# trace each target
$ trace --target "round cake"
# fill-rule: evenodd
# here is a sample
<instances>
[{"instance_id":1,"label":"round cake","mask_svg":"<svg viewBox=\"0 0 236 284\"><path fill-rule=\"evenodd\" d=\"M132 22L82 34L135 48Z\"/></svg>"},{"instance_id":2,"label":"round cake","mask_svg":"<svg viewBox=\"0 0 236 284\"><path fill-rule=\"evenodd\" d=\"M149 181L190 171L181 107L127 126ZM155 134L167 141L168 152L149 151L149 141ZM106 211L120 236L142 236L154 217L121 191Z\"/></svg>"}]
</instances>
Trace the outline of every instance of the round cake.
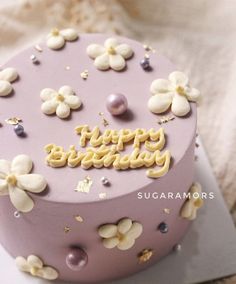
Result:
<instances>
[{"instance_id":1,"label":"round cake","mask_svg":"<svg viewBox=\"0 0 236 284\"><path fill-rule=\"evenodd\" d=\"M52 280L57 279L80 282L102 282L127 276L146 268L165 256L181 241L202 202L200 195L201 187L194 182L194 153L196 130L196 102L200 93L190 86L187 76L176 69L171 62L151 47L123 37L98 34L78 34L72 29L61 30L53 29L45 41L20 53L2 66L0 74L1 133L0 188L0 242L15 259L19 269L34 276Z\"/></svg>"}]
</instances>

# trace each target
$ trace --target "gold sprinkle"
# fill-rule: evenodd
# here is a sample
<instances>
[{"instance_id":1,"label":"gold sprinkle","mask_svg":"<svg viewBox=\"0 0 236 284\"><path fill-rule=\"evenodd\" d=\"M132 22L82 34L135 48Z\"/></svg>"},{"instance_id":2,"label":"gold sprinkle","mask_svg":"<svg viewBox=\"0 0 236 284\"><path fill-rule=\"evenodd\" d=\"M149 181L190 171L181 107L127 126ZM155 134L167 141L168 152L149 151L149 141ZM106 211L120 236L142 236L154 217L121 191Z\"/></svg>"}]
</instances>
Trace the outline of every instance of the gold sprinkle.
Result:
<instances>
[{"instance_id":1,"label":"gold sprinkle","mask_svg":"<svg viewBox=\"0 0 236 284\"><path fill-rule=\"evenodd\" d=\"M108 120L104 118L104 113L103 112L99 112L99 116L103 117L102 118L102 123L104 127L108 126L109 124Z\"/></svg>"},{"instance_id":2,"label":"gold sprinkle","mask_svg":"<svg viewBox=\"0 0 236 284\"><path fill-rule=\"evenodd\" d=\"M76 215L78 216L75 216L75 220L82 223L84 221L82 217L80 215Z\"/></svg>"},{"instance_id":3,"label":"gold sprinkle","mask_svg":"<svg viewBox=\"0 0 236 284\"><path fill-rule=\"evenodd\" d=\"M71 67L70 66L66 66L65 69L66 70L70 70Z\"/></svg>"},{"instance_id":4,"label":"gold sprinkle","mask_svg":"<svg viewBox=\"0 0 236 284\"><path fill-rule=\"evenodd\" d=\"M35 45L34 48L39 52L43 52L43 50L40 45Z\"/></svg>"},{"instance_id":5,"label":"gold sprinkle","mask_svg":"<svg viewBox=\"0 0 236 284\"><path fill-rule=\"evenodd\" d=\"M13 118L9 118L5 120L6 123L12 125L16 125L20 123L18 122L22 122L22 119L17 117L11 117Z\"/></svg>"},{"instance_id":6,"label":"gold sprinkle","mask_svg":"<svg viewBox=\"0 0 236 284\"><path fill-rule=\"evenodd\" d=\"M175 119L175 116L164 116L160 118L158 122L159 125L160 123L160 125L164 123L166 123Z\"/></svg>"},{"instance_id":7,"label":"gold sprinkle","mask_svg":"<svg viewBox=\"0 0 236 284\"><path fill-rule=\"evenodd\" d=\"M81 78L85 80L87 79L89 74L87 69L84 70L84 71L80 73Z\"/></svg>"},{"instance_id":8,"label":"gold sprinkle","mask_svg":"<svg viewBox=\"0 0 236 284\"><path fill-rule=\"evenodd\" d=\"M93 183L93 182L89 176L88 176L84 178L84 180L78 182L78 184L75 190L75 191L80 192L89 193L91 187Z\"/></svg>"},{"instance_id":9,"label":"gold sprinkle","mask_svg":"<svg viewBox=\"0 0 236 284\"><path fill-rule=\"evenodd\" d=\"M101 199L105 199L107 194L104 192L103 192L99 194L99 198Z\"/></svg>"},{"instance_id":10,"label":"gold sprinkle","mask_svg":"<svg viewBox=\"0 0 236 284\"><path fill-rule=\"evenodd\" d=\"M144 43L143 47L145 51L149 52L156 53L156 51L152 46L145 44Z\"/></svg>"},{"instance_id":11,"label":"gold sprinkle","mask_svg":"<svg viewBox=\"0 0 236 284\"><path fill-rule=\"evenodd\" d=\"M70 231L70 227L66 226L64 228L64 232L67 233L71 232Z\"/></svg>"},{"instance_id":12,"label":"gold sprinkle","mask_svg":"<svg viewBox=\"0 0 236 284\"><path fill-rule=\"evenodd\" d=\"M144 58L149 59L150 58L149 54L145 53Z\"/></svg>"},{"instance_id":13,"label":"gold sprinkle","mask_svg":"<svg viewBox=\"0 0 236 284\"><path fill-rule=\"evenodd\" d=\"M164 213L169 214L170 214L171 210L169 208L165 208L163 209Z\"/></svg>"},{"instance_id":14,"label":"gold sprinkle","mask_svg":"<svg viewBox=\"0 0 236 284\"><path fill-rule=\"evenodd\" d=\"M144 249L141 253L140 252L138 256L139 262L140 263L144 263L148 261L149 261L153 254L153 250L149 249Z\"/></svg>"},{"instance_id":15,"label":"gold sprinkle","mask_svg":"<svg viewBox=\"0 0 236 284\"><path fill-rule=\"evenodd\" d=\"M103 117L102 122L104 126L105 127L109 125L109 122L104 118Z\"/></svg>"}]
</instances>

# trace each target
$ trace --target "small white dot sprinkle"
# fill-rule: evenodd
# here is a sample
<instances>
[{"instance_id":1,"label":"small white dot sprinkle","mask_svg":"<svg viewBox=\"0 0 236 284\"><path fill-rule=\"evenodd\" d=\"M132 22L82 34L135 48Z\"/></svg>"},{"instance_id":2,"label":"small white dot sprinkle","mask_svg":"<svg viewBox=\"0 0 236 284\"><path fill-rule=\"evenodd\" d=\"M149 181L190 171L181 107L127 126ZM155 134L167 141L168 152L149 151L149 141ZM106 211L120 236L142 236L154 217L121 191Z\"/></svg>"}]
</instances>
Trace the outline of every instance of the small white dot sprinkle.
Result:
<instances>
[{"instance_id":1,"label":"small white dot sprinkle","mask_svg":"<svg viewBox=\"0 0 236 284\"><path fill-rule=\"evenodd\" d=\"M20 212L16 211L14 213L14 217L16 218L20 218L21 215Z\"/></svg>"},{"instance_id":2,"label":"small white dot sprinkle","mask_svg":"<svg viewBox=\"0 0 236 284\"><path fill-rule=\"evenodd\" d=\"M38 60L36 56L35 55L31 55L30 57L31 61L35 64L38 63Z\"/></svg>"},{"instance_id":3,"label":"small white dot sprinkle","mask_svg":"<svg viewBox=\"0 0 236 284\"><path fill-rule=\"evenodd\" d=\"M103 177L102 176L101 181L103 185L108 185L109 184L109 180L105 177Z\"/></svg>"},{"instance_id":4,"label":"small white dot sprinkle","mask_svg":"<svg viewBox=\"0 0 236 284\"><path fill-rule=\"evenodd\" d=\"M182 248L181 244L176 244L173 248L174 251L176 252L180 252Z\"/></svg>"}]
</instances>

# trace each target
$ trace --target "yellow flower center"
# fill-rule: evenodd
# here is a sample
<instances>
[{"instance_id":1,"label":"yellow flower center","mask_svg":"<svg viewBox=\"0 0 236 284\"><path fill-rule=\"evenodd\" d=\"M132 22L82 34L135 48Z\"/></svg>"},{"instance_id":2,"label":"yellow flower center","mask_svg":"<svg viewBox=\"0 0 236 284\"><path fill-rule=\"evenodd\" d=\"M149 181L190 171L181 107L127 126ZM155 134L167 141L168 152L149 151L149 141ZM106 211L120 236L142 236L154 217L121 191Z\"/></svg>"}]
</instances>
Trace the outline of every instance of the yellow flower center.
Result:
<instances>
[{"instance_id":1,"label":"yellow flower center","mask_svg":"<svg viewBox=\"0 0 236 284\"><path fill-rule=\"evenodd\" d=\"M197 198L194 203L195 207L200 208L203 204L203 200L201 198Z\"/></svg>"},{"instance_id":2,"label":"yellow flower center","mask_svg":"<svg viewBox=\"0 0 236 284\"><path fill-rule=\"evenodd\" d=\"M51 31L51 34L54 36L58 36L60 32L59 29L55 28L54 27Z\"/></svg>"},{"instance_id":3,"label":"yellow flower center","mask_svg":"<svg viewBox=\"0 0 236 284\"><path fill-rule=\"evenodd\" d=\"M179 86L177 86L176 89L176 91L179 95L184 96L185 95L185 91L183 87Z\"/></svg>"},{"instance_id":4,"label":"yellow flower center","mask_svg":"<svg viewBox=\"0 0 236 284\"><path fill-rule=\"evenodd\" d=\"M108 54L113 55L117 54L116 53L116 51L114 47L111 46L108 48L107 49Z\"/></svg>"},{"instance_id":5,"label":"yellow flower center","mask_svg":"<svg viewBox=\"0 0 236 284\"><path fill-rule=\"evenodd\" d=\"M17 182L17 180L15 176L16 175L11 174L7 176L6 179L7 183L10 185L15 186Z\"/></svg>"},{"instance_id":6,"label":"yellow flower center","mask_svg":"<svg viewBox=\"0 0 236 284\"><path fill-rule=\"evenodd\" d=\"M63 95L59 94L57 96L57 100L61 102L63 102L65 99Z\"/></svg>"},{"instance_id":7,"label":"yellow flower center","mask_svg":"<svg viewBox=\"0 0 236 284\"><path fill-rule=\"evenodd\" d=\"M38 271L38 268L34 267L33 266L30 270L30 272L33 276L37 276L36 275Z\"/></svg>"},{"instance_id":8,"label":"yellow flower center","mask_svg":"<svg viewBox=\"0 0 236 284\"><path fill-rule=\"evenodd\" d=\"M119 241L122 241L124 237L124 235L119 232L117 232L117 239L118 237Z\"/></svg>"}]
</instances>

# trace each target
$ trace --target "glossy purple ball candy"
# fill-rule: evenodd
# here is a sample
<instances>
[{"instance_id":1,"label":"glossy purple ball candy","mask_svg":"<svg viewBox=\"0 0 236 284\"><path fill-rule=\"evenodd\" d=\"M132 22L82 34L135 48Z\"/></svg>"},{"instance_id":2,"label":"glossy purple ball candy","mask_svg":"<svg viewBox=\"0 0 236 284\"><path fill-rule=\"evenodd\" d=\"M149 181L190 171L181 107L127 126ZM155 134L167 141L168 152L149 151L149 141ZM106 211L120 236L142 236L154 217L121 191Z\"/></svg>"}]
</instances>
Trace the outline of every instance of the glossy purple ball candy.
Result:
<instances>
[{"instance_id":1,"label":"glossy purple ball candy","mask_svg":"<svg viewBox=\"0 0 236 284\"><path fill-rule=\"evenodd\" d=\"M150 59L147 57L146 57L140 61L140 63L141 67L145 70L148 70L150 67Z\"/></svg>"},{"instance_id":2,"label":"glossy purple ball candy","mask_svg":"<svg viewBox=\"0 0 236 284\"><path fill-rule=\"evenodd\" d=\"M117 116L115 115L120 115L127 111L128 106L128 102L126 98L123 94L111 94L107 97L107 101L106 105L108 110L111 114Z\"/></svg>"},{"instance_id":3,"label":"glossy purple ball candy","mask_svg":"<svg viewBox=\"0 0 236 284\"><path fill-rule=\"evenodd\" d=\"M88 257L86 253L83 249L79 248L72 248L69 252L67 256L66 257L66 263L69 268L74 271L78 271L80 270L87 265L88 259Z\"/></svg>"},{"instance_id":4,"label":"glossy purple ball candy","mask_svg":"<svg viewBox=\"0 0 236 284\"><path fill-rule=\"evenodd\" d=\"M24 127L22 125L18 124L14 126L14 130L17 136L22 136L24 133Z\"/></svg>"}]
</instances>

